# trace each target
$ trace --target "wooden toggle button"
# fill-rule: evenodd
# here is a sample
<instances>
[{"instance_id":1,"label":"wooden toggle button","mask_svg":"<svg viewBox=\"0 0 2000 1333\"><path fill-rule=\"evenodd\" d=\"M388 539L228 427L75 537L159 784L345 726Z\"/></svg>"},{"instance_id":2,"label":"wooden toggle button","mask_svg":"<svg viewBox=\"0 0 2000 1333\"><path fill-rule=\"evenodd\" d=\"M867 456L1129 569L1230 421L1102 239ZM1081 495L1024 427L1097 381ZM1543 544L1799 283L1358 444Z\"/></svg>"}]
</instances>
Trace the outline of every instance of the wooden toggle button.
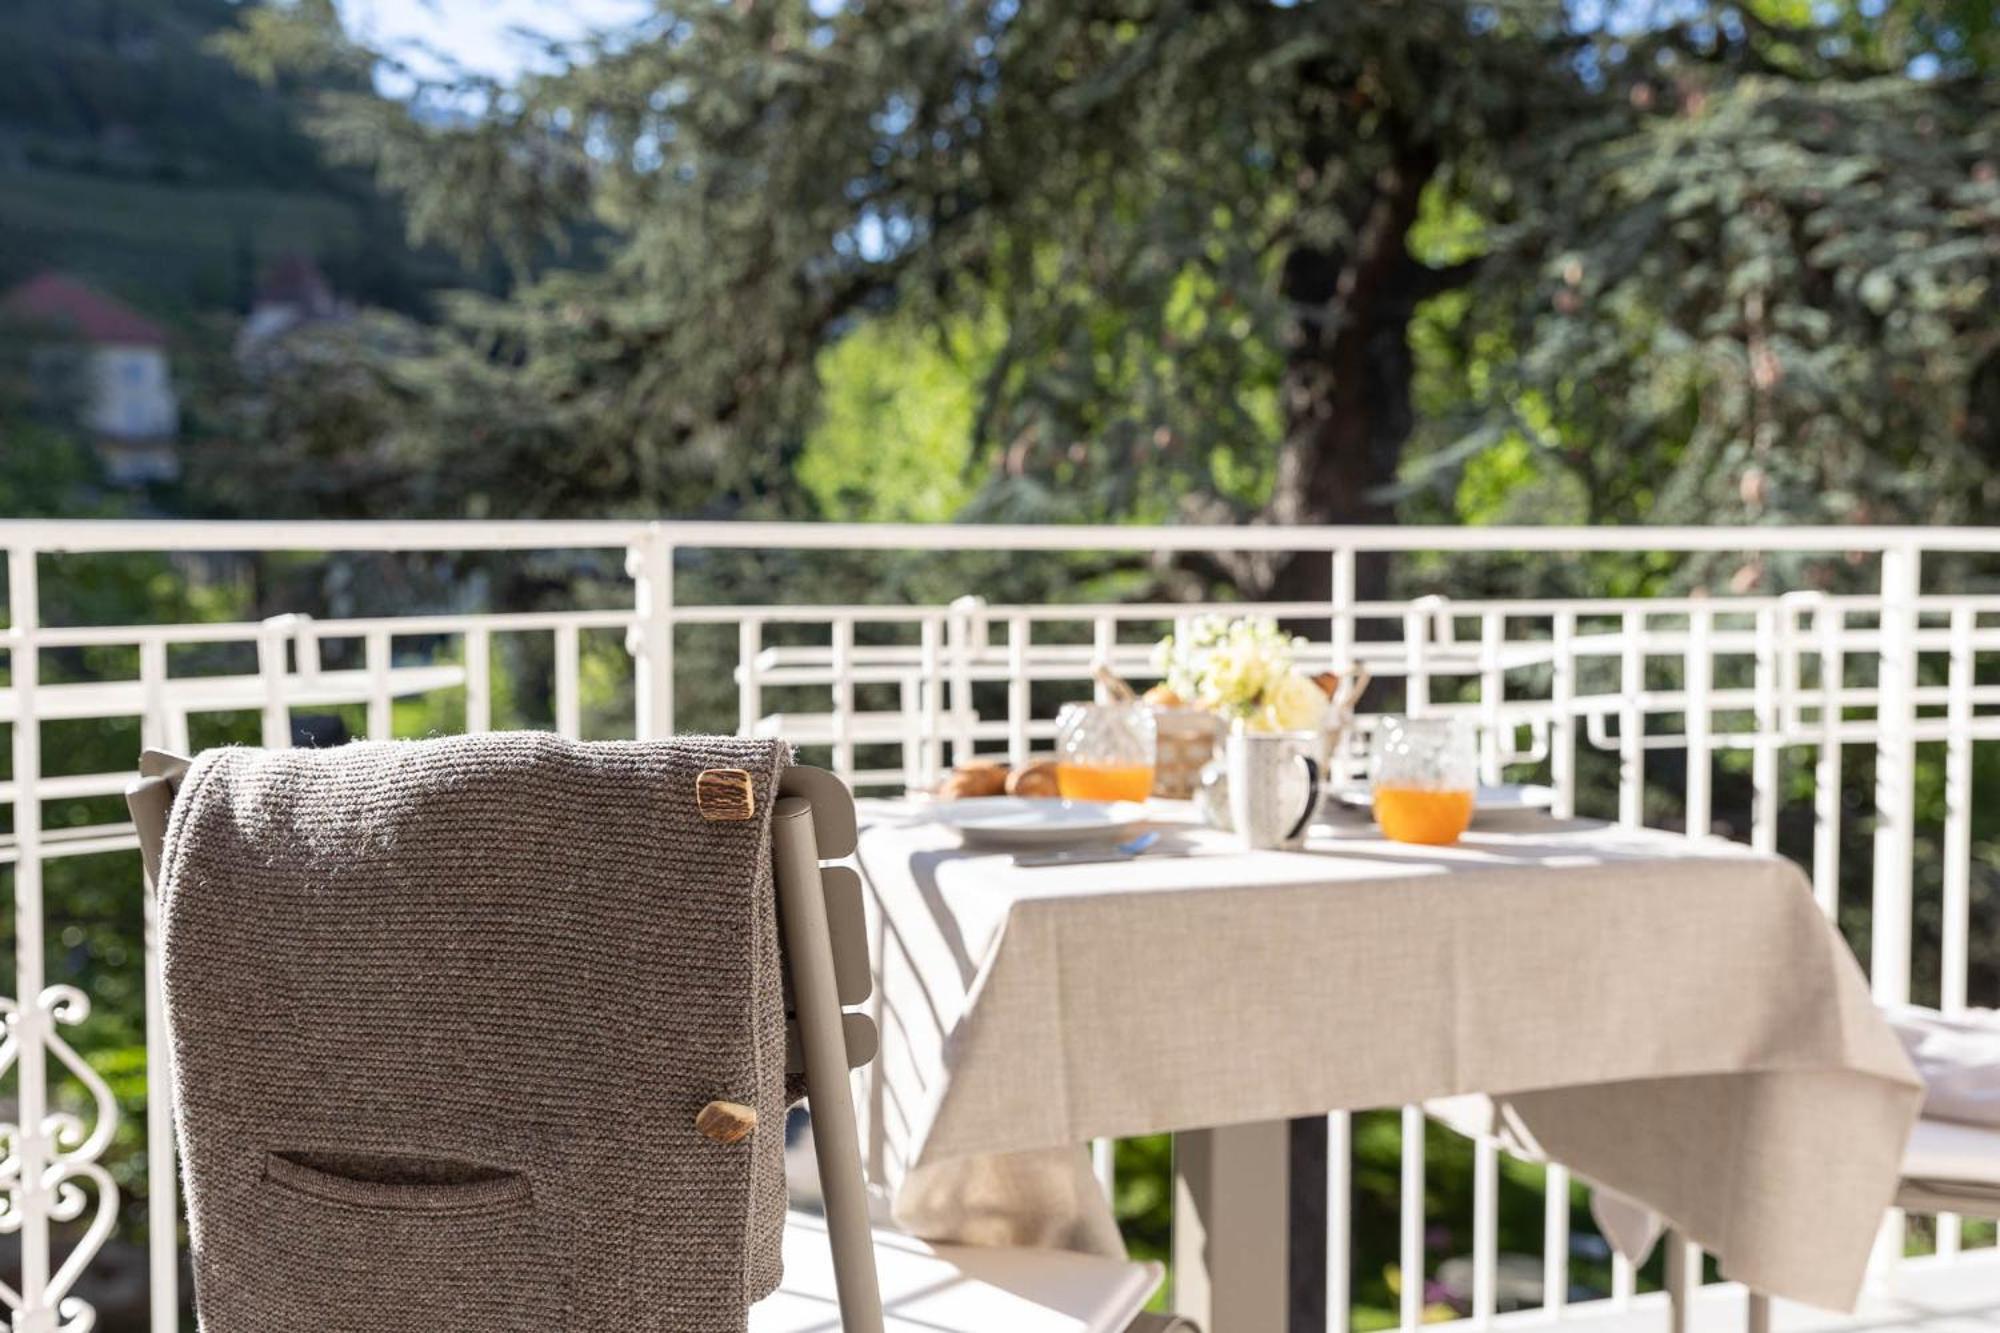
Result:
<instances>
[{"instance_id":1,"label":"wooden toggle button","mask_svg":"<svg viewBox=\"0 0 2000 1333\"><path fill-rule=\"evenodd\" d=\"M717 1100L709 1103L697 1114L695 1125L698 1132L715 1142L726 1144L736 1143L750 1135L757 1127L758 1117L755 1108L732 1102Z\"/></svg>"},{"instance_id":2,"label":"wooden toggle button","mask_svg":"<svg viewBox=\"0 0 2000 1333\"><path fill-rule=\"evenodd\" d=\"M699 774L695 783L696 804L703 818L711 822L741 822L751 820L755 812L753 781L750 773L742 769L708 769Z\"/></svg>"}]
</instances>

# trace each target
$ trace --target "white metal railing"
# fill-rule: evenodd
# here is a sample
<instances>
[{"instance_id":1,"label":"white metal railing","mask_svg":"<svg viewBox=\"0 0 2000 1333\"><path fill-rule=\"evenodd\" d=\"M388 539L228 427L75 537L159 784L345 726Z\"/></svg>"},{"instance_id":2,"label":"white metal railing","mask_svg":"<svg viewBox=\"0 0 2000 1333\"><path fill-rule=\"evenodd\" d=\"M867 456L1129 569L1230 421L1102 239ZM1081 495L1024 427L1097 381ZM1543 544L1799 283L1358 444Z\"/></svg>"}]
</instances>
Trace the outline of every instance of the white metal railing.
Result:
<instances>
[{"instance_id":1,"label":"white metal railing","mask_svg":"<svg viewBox=\"0 0 2000 1333\"><path fill-rule=\"evenodd\" d=\"M1841 907L1845 763L1856 746L1873 762L1868 965L1879 1000L1908 999L1913 972L1918 746L1940 744L1945 810L1939 829L1938 1001L1949 1010L1968 1004L1973 750L2000 735L2000 675L1980 681L1980 655L2000 651L2000 593L1922 593L1925 560L2000 554L2000 530L897 527L688 523L0 523L7 568L6 686L0 689L0 723L12 731L12 768L0 791L13 816L0 855L13 880L17 1002L5 1003L0 1073L13 1066L17 1091L0 1167L0 1231L19 1234L21 1283L0 1293L23 1333L86 1329L92 1317L74 1284L114 1226L118 1196L102 1161L118 1118L108 1087L59 1034L89 1008L81 991L47 982L43 869L56 859L132 849L129 824L44 817L122 792L128 771L45 774L45 727L82 719L136 719L141 743L187 749L197 724L251 714L264 744L288 745L297 714L352 707L369 737L394 735L397 706L458 699L455 725L478 732L496 720L496 652L532 642L548 665L549 720L563 734L671 735L677 687L732 672L735 726L788 736L865 790L929 785L950 764L989 751L1020 760L1052 735L1055 703L1086 693L1095 660L1146 679L1151 639L1205 609L1272 614L1311 626L1312 655L1334 670L1363 662L1409 710L1462 711L1481 724L1484 773L1550 782L1559 813L1596 813L1630 824L1666 818L1705 833L1722 817L1760 848L1777 848L1793 791L1809 786L1810 846L1798 848L1825 911ZM624 552L631 600L619 607L335 618L312 606L241 624L47 625L37 614L44 590L76 577L57 557L97 553L408 552ZM780 587L753 603L697 604L681 599L690 564L715 552L744 551L1293 552L1328 561L1331 600L1280 604L992 604L972 596L939 605L795 604ZM1358 562L1374 553L1561 556L1610 551L1791 554L1842 568L1855 591L1592 599L1356 599ZM176 1200L166 1074L149 914L147 1164L154 1333L177 1328ZM1545 1194L1540 1318L1628 1308L1638 1298L1631 1266L1614 1262L1608 1299L1572 1305L1568 1179L1552 1169ZM1470 1321L1500 1321L1498 1156L1483 1145L1474 1151ZM1330 1117L1328 1328L1344 1330L1353 1282L1349 1115ZM1424 1118L1404 1112L1401 1323L1424 1318ZM108 679L44 680L46 655L81 649L127 651L136 669ZM256 665L232 673L176 670L177 651L234 647ZM86 1094L89 1116L53 1109L50 1060ZM1938 1262L1960 1249L1954 1218L1938 1226ZM1648 811L1671 775L1677 809ZM605 700L629 688L629 713L611 717ZM687 642L705 633L709 655L693 660Z\"/></svg>"}]
</instances>

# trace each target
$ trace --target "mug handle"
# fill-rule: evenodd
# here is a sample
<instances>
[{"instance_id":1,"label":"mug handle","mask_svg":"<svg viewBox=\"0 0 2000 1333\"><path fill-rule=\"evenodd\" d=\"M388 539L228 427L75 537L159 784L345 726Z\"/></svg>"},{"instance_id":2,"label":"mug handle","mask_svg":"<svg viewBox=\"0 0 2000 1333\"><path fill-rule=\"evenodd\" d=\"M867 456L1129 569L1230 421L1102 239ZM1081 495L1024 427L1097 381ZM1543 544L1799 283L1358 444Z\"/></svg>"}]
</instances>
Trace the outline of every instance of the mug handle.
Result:
<instances>
[{"instance_id":1,"label":"mug handle","mask_svg":"<svg viewBox=\"0 0 2000 1333\"><path fill-rule=\"evenodd\" d=\"M1307 796L1302 813L1296 823L1285 835L1285 841L1290 842L1300 837L1308 826L1320 803L1321 787L1321 771L1319 763L1309 756L1299 755L1296 759L1306 767L1308 782Z\"/></svg>"}]
</instances>

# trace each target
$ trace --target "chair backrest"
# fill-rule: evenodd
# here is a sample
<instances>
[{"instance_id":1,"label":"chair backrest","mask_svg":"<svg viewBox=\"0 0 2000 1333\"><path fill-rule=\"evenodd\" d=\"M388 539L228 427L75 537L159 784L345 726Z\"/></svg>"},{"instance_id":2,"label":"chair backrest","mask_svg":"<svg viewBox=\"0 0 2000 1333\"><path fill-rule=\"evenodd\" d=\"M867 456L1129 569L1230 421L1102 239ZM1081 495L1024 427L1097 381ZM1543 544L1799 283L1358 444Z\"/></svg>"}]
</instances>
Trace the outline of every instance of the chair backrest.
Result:
<instances>
[{"instance_id":1,"label":"chair backrest","mask_svg":"<svg viewBox=\"0 0 2000 1333\"><path fill-rule=\"evenodd\" d=\"M824 864L853 854L858 835L852 794L837 777L822 770L794 766L783 771L773 815L772 855L782 949L789 985L788 1070L801 1077L808 1100L843 1327L846 1333L881 1333L883 1321L866 1189L848 1073L874 1059L879 1043L872 1019L848 1008L866 1001L872 988L860 878L851 868ZM127 791L150 892L157 883L172 802L191 761L159 750L142 755L139 779Z\"/></svg>"}]
</instances>

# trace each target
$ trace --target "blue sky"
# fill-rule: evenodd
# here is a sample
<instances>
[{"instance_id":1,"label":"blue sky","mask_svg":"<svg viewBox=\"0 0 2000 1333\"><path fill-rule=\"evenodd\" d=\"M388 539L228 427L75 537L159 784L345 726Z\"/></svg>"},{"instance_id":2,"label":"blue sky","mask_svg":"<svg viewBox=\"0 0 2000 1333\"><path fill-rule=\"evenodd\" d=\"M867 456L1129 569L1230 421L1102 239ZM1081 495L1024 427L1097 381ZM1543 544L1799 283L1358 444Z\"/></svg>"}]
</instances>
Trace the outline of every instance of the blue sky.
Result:
<instances>
[{"instance_id":1,"label":"blue sky","mask_svg":"<svg viewBox=\"0 0 2000 1333\"><path fill-rule=\"evenodd\" d=\"M336 0L350 31L369 43L395 51L421 70L426 63L409 49L411 43L429 46L474 72L506 79L539 64L540 53L517 33L522 27L561 39L573 39L596 29L631 21L651 11L650 0ZM1603 24L1615 30L1645 25L1647 15L1656 13L1653 0L1571 0L1571 12L1580 27L1588 29ZM1910 72L1922 78L1935 74L1936 59L1924 56ZM812 0L812 9L823 14L837 10L842 0ZM1885 0L1863 0L1870 12L1879 10ZM407 90L385 85L382 91L395 95Z\"/></svg>"},{"instance_id":2,"label":"blue sky","mask_svg":"<svg viewBox=\"0 0 2000 1333\"><path fill-rule=\"evenodd\" d=\"M351 33L372 44L396 50L417 42L441 51L471 71L507 79L538 62L535 47L515 34L525 27L561 39L575 39L591 30L631 20L651 10L646 0L338 0L338 7Z\"/></svg>"}]
</instances>

